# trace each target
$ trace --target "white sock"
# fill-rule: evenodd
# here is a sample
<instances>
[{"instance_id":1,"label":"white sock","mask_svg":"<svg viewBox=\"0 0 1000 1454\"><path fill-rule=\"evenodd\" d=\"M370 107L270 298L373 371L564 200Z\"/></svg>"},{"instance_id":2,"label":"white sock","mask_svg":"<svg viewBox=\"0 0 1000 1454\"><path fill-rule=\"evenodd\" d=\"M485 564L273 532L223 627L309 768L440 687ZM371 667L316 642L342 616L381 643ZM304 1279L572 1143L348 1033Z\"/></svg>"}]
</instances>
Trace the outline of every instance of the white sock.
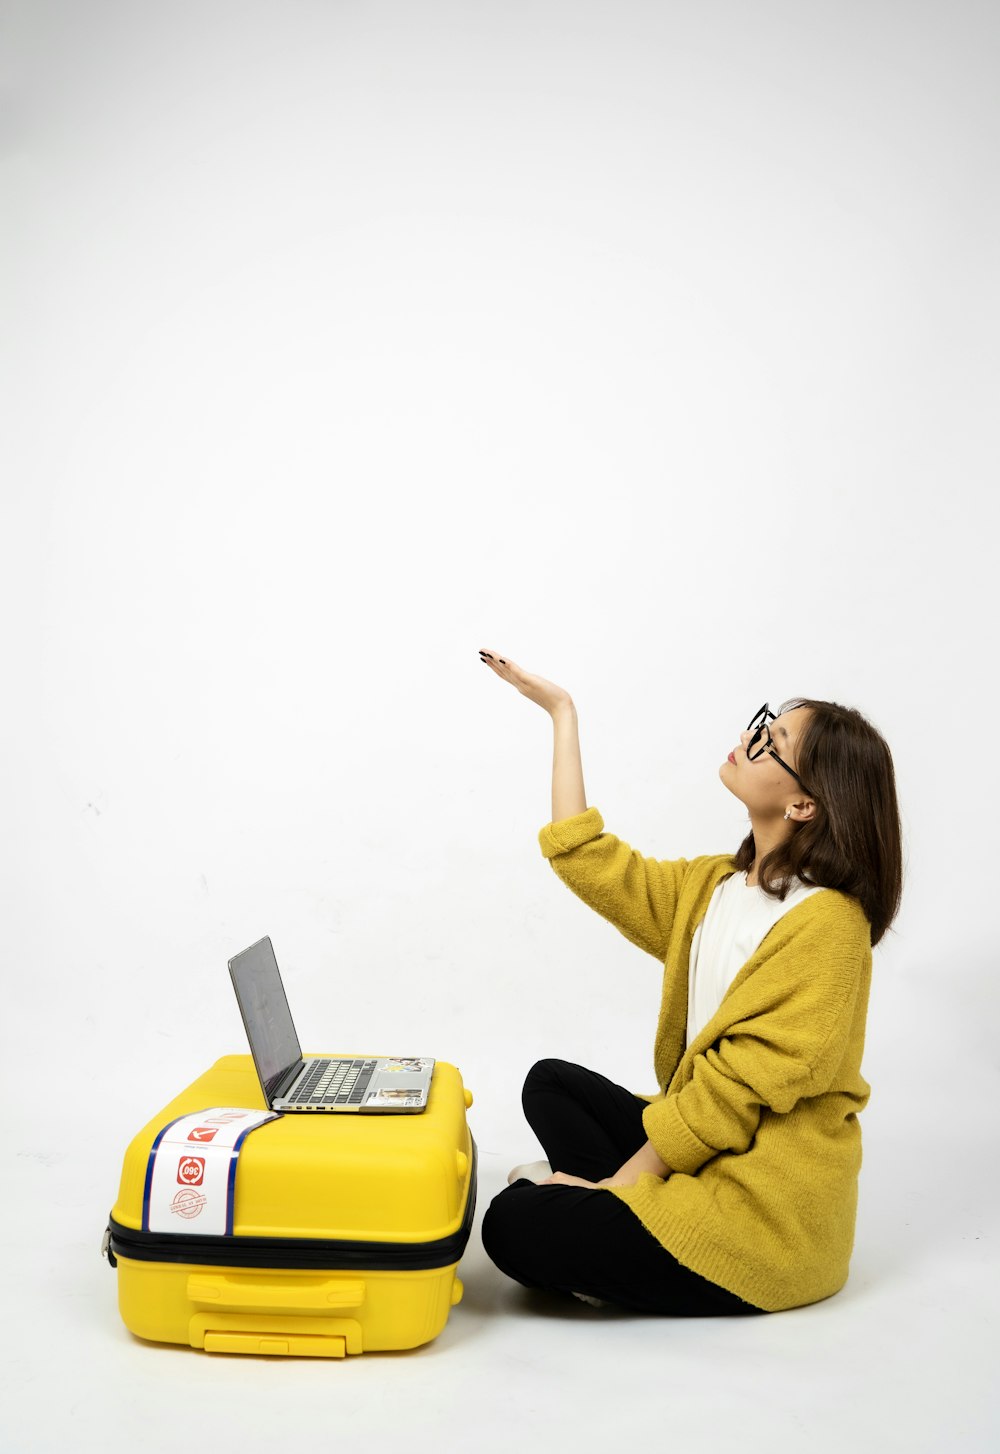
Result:
<instances>
[{"instance_id":1,"label":"white sock","mask_svg":"<svg viewBox=\"0 0 1000 1454\"><path fill-rule=\"evenodd\" d=\"M547 1161L538 1161L514 1167L508 1176L508 1185L512 1184L519 1179L527 1179L537 1184L552 1176L552 1169Z\"/></svg>"},{"instance_id":2,"label":"white sock","mask_svg":"<svg viewBox=\"0 0 1000 1454\"><path fill-rule=\"evenodd\" d=\"M572 1295L576 1298L595 1307L603 1307L607 1306L607 1302L592 1296L575 1291Z\"/></svg>"}]
</instances>

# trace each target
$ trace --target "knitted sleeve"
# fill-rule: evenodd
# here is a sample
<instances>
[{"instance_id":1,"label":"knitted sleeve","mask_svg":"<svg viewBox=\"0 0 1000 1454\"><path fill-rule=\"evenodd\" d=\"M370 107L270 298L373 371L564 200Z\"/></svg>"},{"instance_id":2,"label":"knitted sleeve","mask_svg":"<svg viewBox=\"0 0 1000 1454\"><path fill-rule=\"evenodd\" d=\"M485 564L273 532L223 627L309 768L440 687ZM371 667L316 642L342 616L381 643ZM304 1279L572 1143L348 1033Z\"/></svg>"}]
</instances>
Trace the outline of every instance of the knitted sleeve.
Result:
<instances>
[{"instance_id":1,"label":"knitted sleeve","mask_svg":"<svg viewBox=\"0 0 1000 1454\"><path fill-rule=\"evenodd\" d=\"M580 899L615 926L629 941L663 962L684 877L689 864L687 860L662 861L644 856L613 835L604 833L602 815L593 807L580 814L545 826L538 835L542 853L550 862L554 871Z\"/></svg>"},{"instance_id":2,"label":"knitted sleeve","mask_svg":"<svg viewBox=\"0 0 1000 1454\"><path fill-rule=\"evenodd\" d=\"M829 1091L844 1062L853 1028L858 997L866 990L870 953L867 922L861 912L838 915L835 899L831 908L817 913L795 934L787 934L777 949L733 996L737 1017L703 1053L693 1055L685 1083L649 1104L643 1114L645 1132L660 1157L671 1170L691 1174L720 1152L743 1153L750 1147L765 1109L781 1114L791 1111L800 1099Z\"/></svg>"}]
</instances>

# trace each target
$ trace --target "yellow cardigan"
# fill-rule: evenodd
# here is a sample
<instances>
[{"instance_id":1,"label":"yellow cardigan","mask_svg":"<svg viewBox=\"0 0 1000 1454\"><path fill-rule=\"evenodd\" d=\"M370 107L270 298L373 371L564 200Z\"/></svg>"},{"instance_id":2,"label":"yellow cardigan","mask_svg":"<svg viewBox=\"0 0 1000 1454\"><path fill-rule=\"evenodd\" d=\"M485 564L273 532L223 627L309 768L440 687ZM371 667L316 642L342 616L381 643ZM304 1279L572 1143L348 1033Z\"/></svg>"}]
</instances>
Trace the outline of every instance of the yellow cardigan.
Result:
<instances>
[{"instance_id":1,"label":"yellow cardigan","mask_svg":"<svg viewBox=\"0 0 1000 1454\"><path fill-rule=\"evenodd\" d=\"M857 899L827 888L788 909L735 977L714 1017L685 1050L691 941L716 886L735 871L732 855L663 861L645 857L603 829L603 818L593 806L583 813L545 826L538 835L542 852L564 883L636 945L665 965L653 1064L659 1089L642 1115L647 1137L670 1172L664 1180L645 1172L634 1187L613 1190L682 1264L761 1309L775 1311L822 1300L845 1285L854 1238L861 1139L857 1118L871 1091L860 1072L872 963L869 923Z\"/></svg>"}]
</instances>

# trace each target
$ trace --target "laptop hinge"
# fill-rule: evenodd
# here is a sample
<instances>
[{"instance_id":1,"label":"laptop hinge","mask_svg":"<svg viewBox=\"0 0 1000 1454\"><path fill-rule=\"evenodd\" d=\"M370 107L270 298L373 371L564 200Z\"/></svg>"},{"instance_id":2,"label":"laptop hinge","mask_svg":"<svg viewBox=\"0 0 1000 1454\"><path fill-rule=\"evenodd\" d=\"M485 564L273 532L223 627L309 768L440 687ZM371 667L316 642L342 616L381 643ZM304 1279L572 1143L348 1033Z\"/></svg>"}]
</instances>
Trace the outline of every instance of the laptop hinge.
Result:
<instances>
[{"instance_id":1,"label":"laptop hinge","mask_svg":"<svg viewBox=\"0 0 1000 1454\"><path fill-rule=\"evenodd\" d=\"M268 1087L267 1096L269 1107L277 1099L284 1098L287 1092L305 1069L305 1061L301 1057L298 1062L280 1076L272 1086Z\"/></svg>"}]
</instances>

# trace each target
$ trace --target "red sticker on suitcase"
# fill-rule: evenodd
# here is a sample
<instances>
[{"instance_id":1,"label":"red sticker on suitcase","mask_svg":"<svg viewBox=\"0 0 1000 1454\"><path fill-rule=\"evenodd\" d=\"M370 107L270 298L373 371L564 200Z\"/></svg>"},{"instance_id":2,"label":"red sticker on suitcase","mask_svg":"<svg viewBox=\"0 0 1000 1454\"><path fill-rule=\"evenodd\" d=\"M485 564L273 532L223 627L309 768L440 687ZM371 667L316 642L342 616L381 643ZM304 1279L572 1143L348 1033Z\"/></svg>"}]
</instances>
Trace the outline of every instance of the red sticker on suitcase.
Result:
<instances>
[{"instance_id":1,"label":"red sticker on suitcase","mask_svg":"<svg viewBox=\"0 0 1000 1454\"><path fill-rule=\"evenodd\" d=\"M207 1199L203 1194L192 1189L185 1188L177 1192L171 1203L171 1211L176 1214L188 1220L197 1217L202 1211L206 1205Z\"/></svg>"},{"instance_id":2,"label":"red sticker on suitcase","mask_svg":"<svg viewBox=\"0 0 1000 1454\"><path fill-rule=\"evenodd\" d=\"M149 1156L143 1206L143 1230L157 1232L186 1231L189 1222L192 1235L232 1235L235 1212L236 1174L240 1149L248 1133L278 1116L275 1112L229 1107L211 1107L186 1115L167 1125L156 1138ZM191 1143L199 1143L199 1155L191 1154Z\"/></svg>"}]
</instances>

